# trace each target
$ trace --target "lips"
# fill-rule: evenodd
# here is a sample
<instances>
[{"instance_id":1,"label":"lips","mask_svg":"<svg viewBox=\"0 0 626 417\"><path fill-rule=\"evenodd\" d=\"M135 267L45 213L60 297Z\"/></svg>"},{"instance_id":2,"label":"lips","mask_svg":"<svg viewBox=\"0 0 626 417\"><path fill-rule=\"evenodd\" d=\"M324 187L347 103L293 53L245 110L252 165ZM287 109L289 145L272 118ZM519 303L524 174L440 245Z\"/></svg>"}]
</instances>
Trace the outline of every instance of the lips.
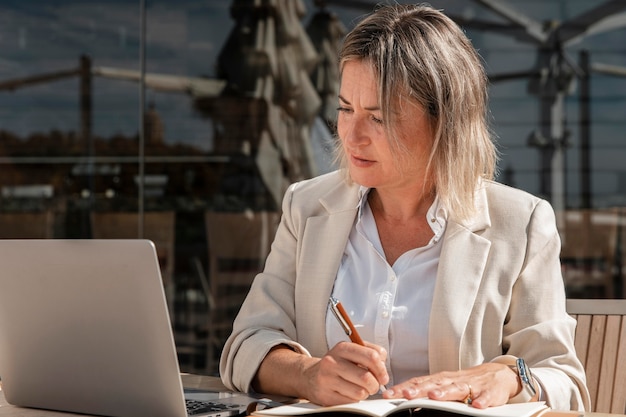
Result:
<instances>
[{"instance_id":1,"label":"lips","mask_svg":"<svg viewBox=\"0 0 626 417\"><path fill-rule=\"evenodd\" d=\"M373 162L373 160L371 160L366 157L356 153L353 151L349 149L346 149L346 154L349 155L350 159L357 160L359 160L367 162Z\"/></svg>"},{"instance_id":2,"label":"lips","mask_svg":"<svg viewBox=\"0 0 626 417\"><path fill-rule=\"evenodd\" d=\"M361 167L362 166L368 166L374 163L376 161L370 160L362 156L359 156L351 154L350 157L351 161L353 165Z\"/></svg>"}]
</instances>

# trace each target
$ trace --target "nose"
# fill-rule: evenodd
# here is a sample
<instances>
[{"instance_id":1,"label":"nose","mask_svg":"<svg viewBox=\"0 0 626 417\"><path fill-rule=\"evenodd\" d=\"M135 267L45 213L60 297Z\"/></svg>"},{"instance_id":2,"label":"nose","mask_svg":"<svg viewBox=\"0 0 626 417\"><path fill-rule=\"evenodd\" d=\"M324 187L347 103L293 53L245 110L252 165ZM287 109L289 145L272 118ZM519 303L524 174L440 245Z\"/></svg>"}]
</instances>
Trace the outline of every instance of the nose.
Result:
<instances>
[{"instance_id":1,"label":"nose","mask_svg":"<svg viewBox=\"0 0 626 417\"><path fill-rule=\"evenodd\" d=\"M369 141L369 134L364 119L353 114L349 117L344 117L340 116L337 123L337 130L339 137L345 144L353 147L366 145Z\"/></svg>"}]
</instances>

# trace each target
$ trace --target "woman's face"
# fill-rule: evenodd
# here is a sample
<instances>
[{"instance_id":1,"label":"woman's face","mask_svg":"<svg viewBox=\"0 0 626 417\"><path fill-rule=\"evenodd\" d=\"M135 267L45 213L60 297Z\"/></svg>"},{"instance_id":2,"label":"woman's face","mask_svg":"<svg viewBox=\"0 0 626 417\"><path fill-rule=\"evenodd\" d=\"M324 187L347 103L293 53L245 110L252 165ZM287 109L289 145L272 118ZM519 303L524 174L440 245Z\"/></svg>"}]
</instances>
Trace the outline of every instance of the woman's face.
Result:
<instances>
[{"instance_id":1,"label":"woman's face","mask_svg":"<svg viewBox=\"0 0 626 417\"><path fill-rule=\"evenodd\" d=\"M432 146L433 137L429 119L423 107L398 97L397 108L400 113L395 115L394 126L403 149L403 155L399 158L394 157L384 126L387 121L383 120L377 92L377 83L370 64L365 61L348 61L343 68L339 98L339 107L337 131L344 150L351 178L360 185L380 189L404 189L417 186L421 187L426 179L426 167Z\"/></svg>"}]
</instances>

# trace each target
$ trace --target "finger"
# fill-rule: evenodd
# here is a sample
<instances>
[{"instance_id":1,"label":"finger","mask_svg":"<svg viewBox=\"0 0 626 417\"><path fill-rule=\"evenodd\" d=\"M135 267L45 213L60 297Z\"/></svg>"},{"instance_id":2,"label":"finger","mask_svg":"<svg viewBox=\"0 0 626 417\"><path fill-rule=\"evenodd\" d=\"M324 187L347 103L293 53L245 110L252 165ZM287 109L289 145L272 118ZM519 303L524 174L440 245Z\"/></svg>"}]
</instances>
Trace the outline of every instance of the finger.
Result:
<instances>
[{"instance_id":1,"label":"finger","mask_svg":"<svg viewBox=\"0 0 626 417\"><path fill-rule=\"evenodd\" d=\"M371 359L372 354L377 355L375 351L369 348L357 345L353 343L340 343L345 346L337 346L331 350L327 356L334 359L328 363L332 365L325 369L327 373L333 374L342 379L345 383L339 392L344 395L350 396L357 399L361 399L379 392L381 384L378 377L369 369L367 363L371 367L375 366L376 360ZM383 364L382 369L383 374L381 378L386 381L389 379ZM375 371L380 372L380 368Z\"/></svg>"},{"instance_id":2,"label":"finger","mask_svg":"<svg viewBox=\"0 0 626 417\"><path fill-rule=\"evenodd\" d=\"M377 358L373 358L374 366L367 367L374 375L380 384L383 391L387 389L384 387L390 380L388 372L386 367L387 353L386 349L378 345L373 344L365 341L366 346L374 350L378 353L379 357Z\"/></svg>"},{"instance_id":3,"label":"finger","mask_svg":"<svg viewBox=\"0 0 626 417\"><path fill-rule=\"evenodd\" d=\"M376 384L374 393L378 392L381 385L386 385L389 381L389 377L385 363L385 359L387 354L385 349L377 345L366 342L366 346L362 346L354 343L342 343L336 345L338 355L347 360L367 370L374 377Z\"/></svg>"},{"instance_id":4,"label":"finger","mask_svg":"<svg viewBox=\"0 0 626 417\"><path fill-rule=\"evenodd\" d=\"M380 346L366 341L367 342L364 342L366 347L368 347L377 351L380 356L381 361L385 362L387 358L387 350Z\"/></svg>"},{"instance_id":5,"label":"finger","mask_svg":"<svg viewBox=\"0 0 626 417\"><path fill-rule=\"evenodd\" d=\"M427 396L428 391L437 387L440 383L436 382L425 377L416 377L389 388L383 395L386 398L405 398L409 399Z\"/></svg>"},{"instance_id":6,"label":"finger","mask_svg":"<svg viewBox=\"0 0 626 417\"><path fill-rule=\"evenodd\" d=\"M370 395L368 387L359 380L364 377L357 375L367 373L367 371L358 365L339 356L336 351L334 354L328 354L321 358L318 364L316 376L312 379L311 390L314 394L311 396L317 403L325 405L359 401L365 399ZM372 388L376 386L375 379L370 374Z\"/></svg>"},{"instance_id":7,"label":"finger","mask_svg":"<svg viewBox=\"0 0 626 417\"><path fill-rule=\"evenodd\" d=\"M474 396L471 385L467 383L452 381L446 384L442 384L433 389L428 390L427 395L430 399L449 401L457 401L464 402L468 404L472 403Z\"/></svg>"},{"instance_id":8,"label":"finger","mask_svg":"<svg viewBox=\"0 0 626 417\"><path fill-rule=\"evenodd\" d=\"M345 386L341 384L336 386L333 388L325 387L318 390L310 400L320 405L327 406L357 402L368 397L366 396L358 396L358 390L354 392L350 390L349 386Z\"/></svg>"},{"instance_id":9,"label":"finger","mask_svg":"<svg viewBox=\"0 0 626 417\"><path fill-rule=\"evenodd\" d=\"M341 375L349 380L349 381L366 389L369 395L373 395L386 390L383 383L372 373L370 369L367 369L360 365L357 365L357 372L353 373L348 373Z\"/></svg>"}]
</instances>

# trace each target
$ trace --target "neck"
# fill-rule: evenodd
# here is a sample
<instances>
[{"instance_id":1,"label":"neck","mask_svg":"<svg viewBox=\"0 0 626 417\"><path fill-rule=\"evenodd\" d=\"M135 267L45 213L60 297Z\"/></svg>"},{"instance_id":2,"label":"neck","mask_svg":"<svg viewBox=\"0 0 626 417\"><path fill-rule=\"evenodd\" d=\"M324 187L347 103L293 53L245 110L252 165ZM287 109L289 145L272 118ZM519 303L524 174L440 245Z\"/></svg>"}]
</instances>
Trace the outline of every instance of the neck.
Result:
<instances>
[{"instance_id":1,"label":"neck","mask_svg":"<svg viewBox=\"0 0 626 417\"><path fill-rule=\"evenodd\" d=\"M414 219L424 219L435 198L435 193L432 191L397 193L385 192L384 190L372 189L369 194L368 201L372 210L375 215L380 216L388 220L393 220L401 222L405 222Z\"/></svg>"}]
</instances>

